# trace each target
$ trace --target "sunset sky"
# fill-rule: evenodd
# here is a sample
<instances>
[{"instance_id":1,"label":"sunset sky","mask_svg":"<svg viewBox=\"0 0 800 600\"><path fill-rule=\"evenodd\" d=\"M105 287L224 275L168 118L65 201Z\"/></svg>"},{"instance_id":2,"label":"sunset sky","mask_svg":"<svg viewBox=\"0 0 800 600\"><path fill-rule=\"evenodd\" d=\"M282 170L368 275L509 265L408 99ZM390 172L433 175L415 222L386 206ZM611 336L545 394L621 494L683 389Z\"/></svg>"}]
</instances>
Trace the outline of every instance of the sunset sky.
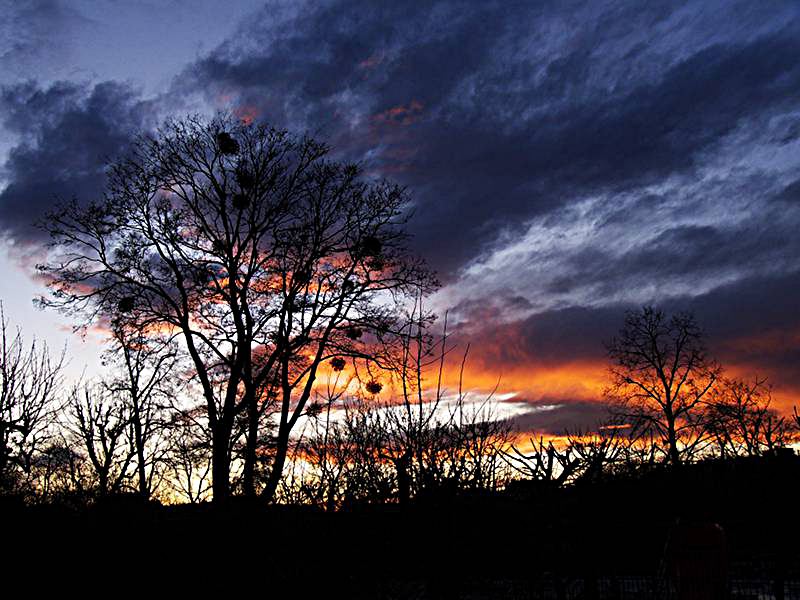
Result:
<instances>
[{"instance_id":1,"label":"sunset sky","mask_svg":"<svg viewBox=\"0 0 800 600\"><path fill-rule=\"evenodd\" d=\"M449 315L461 344L471 343L467 385L490 390L500 377L501 396L532 406L515 417L524 428L554 432L594 424L602 414L601 394L607 362L603 343L622 325L625 310L652 303L668 311L690 309L707 332L710 349L732 375L770 377L777 405L787 411L800 402L800 3L794 1L686 1L372 2L341 0L326 2L57 0L34 2L0 0L0 268L0 295L11 322L59 347L67 341L74 373L95 368L98 339L72 337L60 315L39 312L30 301L44 290L32 277L46 238L31 224L60 198L93 198L102 192L104 160L124 152L133 133L153 127L166 117L223 110L311 134L330 143L339 158L361 161L368 176L385 176L407 185L414 199L413 246L436 270L444 286L428 304Z\"/></svg>"}]
</instances>

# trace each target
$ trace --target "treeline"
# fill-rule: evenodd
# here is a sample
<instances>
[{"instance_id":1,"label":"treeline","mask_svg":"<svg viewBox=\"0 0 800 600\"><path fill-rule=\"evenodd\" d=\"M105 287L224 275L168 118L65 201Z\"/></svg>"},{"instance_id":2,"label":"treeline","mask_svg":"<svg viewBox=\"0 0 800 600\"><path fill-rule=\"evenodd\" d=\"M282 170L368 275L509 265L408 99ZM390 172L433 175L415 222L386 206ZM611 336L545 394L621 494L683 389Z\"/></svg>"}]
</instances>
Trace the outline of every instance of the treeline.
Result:
<instances>
[{"instance_id":1,"label":"treeline","mask_svg":"<svg viewBox=\"0 0 800 600\"><path fill-rule=\"evenodd\" d=\"M102 360L103 376L67 384L64 379L65 354L53 356L47 346L35 339L27 344L20 329L12 331L4 315L0 323L3 341L0 371L3 395L0 429L2 435L1 492L35 502L89 503L113 495L134 494L145 500L196 503L212 499L212 435L204 408L193 400L199 393L180 348L114 322ZM320 383L302 414L303 425L291 442L289 467L285 469L275 496L278 502L320 505L330 510L361 502L405 502L430 490L498 490L508 480L503 456L513 440L510 424L496 416L491 395L476 404L461 390L452 394L442 386L444 362L450 351L446 333L436 341L427 330L430 319L415 308L397 340L395 352L383 352L380 373L374 362L332 361L324 383ZM268 391L259 407L255 482L259 491L267 485L274 462L280 410L275 394ZM230 452L233 493L244 495L244 472L251 428L246 415L242 415L232 436ZM426 388L426 370L433 365L438 379L435 391Z\"/></svg>"},{"instance_id":2,"label":"treeline","mask_svg":"<svg viewBox=\"0 0 800 600\"><path fill-rule=\"evenodd\" d=\"M594 430L566 432L559 438L522 440L509 421L501 418L491 394L479 399L469 397L461 387L449 391L441 381L454 351L446 330L437 338L430 333L430 322L417 307L407 321L393 353L385 353L381 371L362 372L356 363L334 362L304 412L302 426L291 442L288 462L276 490L276 502L315 506L331 511L366 504L398 503L515 488L526 481L536 489L551 489L622 476L637 476L673 466L667 419L655 402L635 404L612 382L607 391L609 419ZM212 499L212 435L202 408L190 400L197 392L178 345L161 343L118 323L110 330L110 344L103 355L104 377L68 384L64 380L65 354L54 355L37 339L26 343L20 330L13 331L3 315L0 375L2 379L0 482L3 494L34 503L88 504L122 493L167 503L197 503ZM725 378L715 365L715 380L690 410L678 411L679 464L714 457L757 456L780 453L798 438L800 419L783 417L772 410L770 388L763 379L749 383ZM273 466L276 430L280 412L272 400L261 406L255 482L263 490ZM244 495L243 476L249 429L246 415L238 421L231 447L233 494ZM628 316L632 319L666 319L663 314L646 309ZM656 328L660 336L650 348L665 348L666 330ZM462 378L470 347L459 358ZM695 360L693 378L702 370ZM679 354L674 364L688 364ZM673 389L673 404L681 400Z\"/></svg>"}]
</instances>

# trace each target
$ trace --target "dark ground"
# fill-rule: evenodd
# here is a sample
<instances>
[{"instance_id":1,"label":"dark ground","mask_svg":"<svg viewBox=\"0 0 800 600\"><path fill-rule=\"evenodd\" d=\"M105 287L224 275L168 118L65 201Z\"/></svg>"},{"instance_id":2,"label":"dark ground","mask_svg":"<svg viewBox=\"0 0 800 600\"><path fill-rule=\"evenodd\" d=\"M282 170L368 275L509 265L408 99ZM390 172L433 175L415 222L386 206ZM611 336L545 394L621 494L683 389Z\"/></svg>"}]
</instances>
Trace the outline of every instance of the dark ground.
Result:
<instances>
[{"instance_id":1,"label":"dark ground","mask_svg":"<svg viewBox=\"0 0 800 600\"><path fill-rule=\"evenodd\" d=\"M786 455L684 466L679 472L659 471L636 477L622 476L559 490L528 482L518 483L500 495L432 496L408 506L366 506L331 514L304 507L258 506L239 501L227 507L143 505L131 498L116 498L82 510L58 506L22 506L8 498L0 504L4 579L23 582L30 589L79 589L108 597L130 591L147 594L172 590L182 597L194 594L231 596L255 592L261 597L441 598L678 598L676 570L697 567L707 580L723 578L735 598L781 598L800 598L800 518L795 491L800 480L800 457Z\"/></svg>"}]
</instances>

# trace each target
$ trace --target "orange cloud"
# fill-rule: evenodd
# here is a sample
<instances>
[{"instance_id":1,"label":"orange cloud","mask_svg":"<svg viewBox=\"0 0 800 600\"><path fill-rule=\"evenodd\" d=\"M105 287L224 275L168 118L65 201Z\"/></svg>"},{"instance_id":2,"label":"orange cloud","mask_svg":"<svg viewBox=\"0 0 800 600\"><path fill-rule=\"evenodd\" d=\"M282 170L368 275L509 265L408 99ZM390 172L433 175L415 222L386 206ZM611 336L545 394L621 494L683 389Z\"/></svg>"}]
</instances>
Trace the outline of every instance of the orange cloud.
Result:
<instances>
[{"instance_id":1,"label":"orange cloud","mask_svg":"<svg viewBox=\"0 0 800 600\"><path fill-rule=\"evenodd\" d=\"M497 394L506 394L513 393L517 398L532 401L552 400L575 401L591 401L600 399L605 385L605 364L573 361L557 365L545 365L532 363L512 366L487 363L475 356L474 360L469 358L464 371L464 388L489 392L497 386ZM458 384L458 369L452 364L444 373L444 381L451 387Z\"/></svg>"},{"instance_id":2,"label":"orange cloud","mask_svg":"<svg viewBox=\"0 0 800 600\"><path fill-rule=\"evenodd\" d=\"M372 116L372 121L377 124L384 124L409 125L417 121L420 117L424 108L423 104L416 100L412 100L407 106L402 105L390 108Z\"/></svg>"},{"instance_id":3,"label":"orange cloud","mask_svg":"<svg viewBox=\"0 0 800 600\"><path fill-rule=\"evenodd\" d=\"M773 408L784 414L790 414L794 406L800 407L800 382L794 360L800 348L800 330L789 328L767 330L754 335L741 336L727 342L722 349L721 359L728 376L751 381L756 377L767 377L773 389Z\"/></svg>"},{"instance_id":4,"label":"orange cloud","mask_svg":"<svg viewBox=\"0 0 800 600\"><path fill-rule=\"evenodd\" d=\"M368 70L373 68L382 63L384 59L384 54L381 52L373 54L366 59L358 63L359 68Z\"/></svg>"},{"instance_id":5,"label":"orange cloud","mask_svg":"<svg viewBox=\"0 0 800 600\"><path fill-rule=\"evenodd\" d=\"M509 323L490 328L466 328L459 340L461 344L472 343L464 372L464 387L489 392L497 385L497 394L514 393L515 399L538 403L602 402L604 389L608 383L609 362L604 355L599 341L596 355L571 356L569 351L552 347L553 340L538 340L535 330L522 331L518 323ZM800 347L800 331L786 330L774 330L751 337L738 339L720 348L719 356L728 377L750 380L757 376L766 377L773 387L773 408L785 415L791 414L794 406L800 407L800 380L792 370L790 363ZM458 384L458 368L451 364L445 372L445 381L450 386Z\"/></svg>"},{"instance_id":6,"label":"orange cloud","mask_svg":"<svg viewBox=\"0 0 800 600\"><path fill-rule=\"evenodd\" d=\"M260 110L256 106L247 104L237 106L233 111L233 114L243 122L248 125L252 123L261 116Z\"/></svg>"}]
</instances>

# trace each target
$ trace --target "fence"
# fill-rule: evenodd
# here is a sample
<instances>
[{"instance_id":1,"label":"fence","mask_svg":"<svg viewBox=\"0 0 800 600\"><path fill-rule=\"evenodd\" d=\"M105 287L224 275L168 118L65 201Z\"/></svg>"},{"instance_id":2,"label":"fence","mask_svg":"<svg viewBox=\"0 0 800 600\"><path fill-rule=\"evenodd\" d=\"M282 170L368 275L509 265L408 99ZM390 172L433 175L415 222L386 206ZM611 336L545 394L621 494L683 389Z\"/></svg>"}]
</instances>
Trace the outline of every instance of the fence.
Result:
<instances>
[{"instance_id":1,"label":"fence","mask_svg":"<svg viewBox=\"0 0 800 600\"><path fill-rule=\"evenodd\" d=\"M599 577L595 580L581 579L557 579L553 577L545 577L527 584L529 597L539 600L680 600L686 599L699 600L714 600L714 598L727 598L731 600L800 600L800 580L786 580L781 583L770 579L732 578L720 588L714 590L715 582L705 581L683 582L680 589L672 582L661 578L649 576L619 576L615 577Z\"/></svg>"}]
</instances>

